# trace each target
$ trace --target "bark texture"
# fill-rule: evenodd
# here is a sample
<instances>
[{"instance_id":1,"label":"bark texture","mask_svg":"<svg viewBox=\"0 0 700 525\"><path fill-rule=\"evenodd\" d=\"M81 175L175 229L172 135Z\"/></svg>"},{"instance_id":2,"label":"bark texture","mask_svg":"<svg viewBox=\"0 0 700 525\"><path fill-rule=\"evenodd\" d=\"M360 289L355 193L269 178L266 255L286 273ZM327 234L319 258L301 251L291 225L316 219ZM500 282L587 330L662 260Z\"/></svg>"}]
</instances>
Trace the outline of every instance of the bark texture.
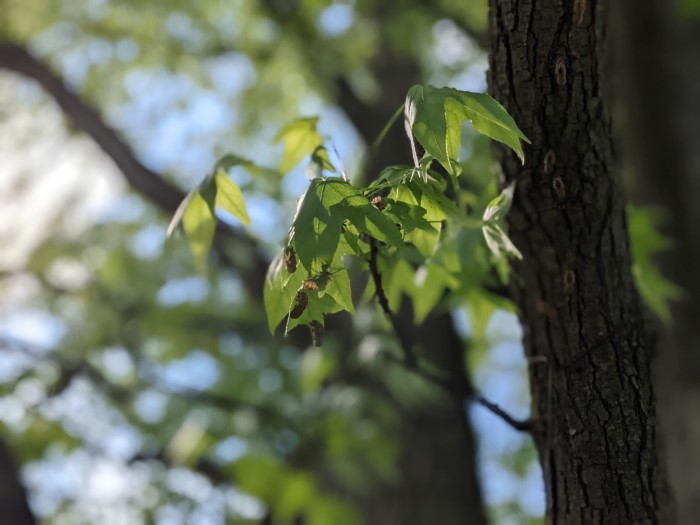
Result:
<instances>
[{"instance_id":1,"label":"bark texture","mask_svg":"<svg viewBox=\"0 0 700 525\"><path fill-rule=\"evenodd\" d=\"M624 202L618 182L609 105L605 97L604 74L606 16L604 2L592 0L489 0L491 42L489 84L491 93L506 107L533 144L525 148L525 165L503 148L496 149L506 180L517 180L516 196L510 216L510 235L525 257L516 270L514 292L524 329L524 346L530 361L533 419L537 421L534 437L544 471L548 522L563 524L667 523L664 475L657 448L651 368L653 340L645 320L646 314L633 280Z\"/></svg>"},{"instance_id":2,"label":"bark texture","mask_svg":"<svg viewBox=\"0 0 700 525\"><path fill-rule=\"evenodd\" d=\"M700 420L697 409L700 403L700 274L695 270L700 264L700 238L696 229L700 221L700 178L700 149L698 143L700 132L700 19L681 15L676 2L650 0L640 3L630 0L622 0L616 14L620 29L615 39L624 66L619 84L619 102L625 106L625 151L634 171L637 199L645 204L661 205L668 212L663 232L675 240L674 248L658 258L662 273L683 288L685 297L671 305L672 321L665 329L661 339L658 371L659 411L662 434L667 451L670 480L673 489L678 523L685 525L696 524L700 514Z\"/></svg>"}]
</instances>

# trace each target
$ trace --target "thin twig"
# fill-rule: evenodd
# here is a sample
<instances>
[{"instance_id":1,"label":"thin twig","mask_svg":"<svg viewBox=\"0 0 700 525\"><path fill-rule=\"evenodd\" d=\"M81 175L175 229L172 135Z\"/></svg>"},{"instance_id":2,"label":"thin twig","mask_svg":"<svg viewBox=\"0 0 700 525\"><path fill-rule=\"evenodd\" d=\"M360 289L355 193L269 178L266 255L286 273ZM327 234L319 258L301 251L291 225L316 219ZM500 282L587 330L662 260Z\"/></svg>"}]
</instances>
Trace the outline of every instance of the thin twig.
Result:
<instances>
[{"instance_id":1,"label":"thin twig","mask_svg":"<svg viewBox=\"0 0 700 525\"><path fill-rule=\"evenodd\" d=\"M383 287L382 276L378 269L377 259L378 253L377 241L374 239L370 239L370 252L369 267L375 287L375 292L380 306L388 319L404 353L404 360L407 367L416 371L418 363L409 338L403 331L397 318L391 310L386 294Z\"/></svg>"},{"instance_id":2,"label":"thin twig","mask_svg":"<svg viewBox=\"0 0 700 525\"><path fill-rule=\"evenodd\" d=\"M530 432L532 429L532 423L531 419L523 420L516 419L496 404L488 400L481 396L476 396L474 400L500 418L506 423L516 430L523 432Z\"/></svg>"}]
</instances>

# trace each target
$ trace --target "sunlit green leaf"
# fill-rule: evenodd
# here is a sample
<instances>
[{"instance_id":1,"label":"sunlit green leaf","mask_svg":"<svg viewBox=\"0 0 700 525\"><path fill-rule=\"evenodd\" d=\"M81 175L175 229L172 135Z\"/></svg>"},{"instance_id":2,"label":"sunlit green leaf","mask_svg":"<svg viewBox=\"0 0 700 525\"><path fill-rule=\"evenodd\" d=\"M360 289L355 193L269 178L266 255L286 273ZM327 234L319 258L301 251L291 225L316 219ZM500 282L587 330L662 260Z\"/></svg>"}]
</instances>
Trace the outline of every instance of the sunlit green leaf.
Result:
<instances>
[{"instance_id":1,"label":"sunlit green leaf","mask_svg":"<svg viewBox=\"0 0 700 525\"><path fill-rule=\"evenodd\" d=\"M433 265L427 265L420 268L416 271L414 281L415 286L413 300L414 319L417 324L422 323L428 315L435 307L443 296L446 285L444 272L439 268Z\"/></svg>"},{"instance_id":2,"label":"sunlit green leaf","mask_svg":"<svg viewBox=\"0 0 700 525\"><path fill-rule=\"evenodd\" d=\"M488 246L497 258L505 258L510 256L521 259L522 255L509 238L505 231L505 217L511 206L515 187L515 183L510 183L501 193L501 194L491 201L484 212L483 217L484 223L482 229L484 237Z\"/></svg>"},{"instance_id":3,"label":"sunlit green leaf","mask_svg":"<svg viewBox=\"0 0 700 525\"><path fill-rule=\"evenodd\" d=\"M440 162L449 173L458 174L458 155L461 142L462 125L465 120L469 120L477 131L495 140L502 142L515 151L522 160L523 156L521 140L528 141L502 106L488 95L461 91L455 89L416 85L409 90L405 106L405 114L410 139L412 133L430 155Z\"/></svg>"},{"instance_id":4,"label":"sunlit green leaf","mask_svg":"<svg viewBox=\"0 0 700 525\"><path fill-rule=\"evenodd\" d=\"M329 276L329 281L325 288L325 293L331 296L339 306L353 314L354 312L354 307L352 299L350 279L346 270L342 269Z\"/></svg>"},{"instance_id":5,"label":"sunlit green leaf","mask_svg":"<svg viewBox=\"0 0 700 525\"><path fill-rule=\"evenodd\" d=\"M216 197L215 202L216 206L225 210L245 224L250 224L250 219L248 215L245 203L240 189L222 169L215 171L214 180L216 187Z\"/></svg>"},{"instance_id":6,"label":"sunlit green leaf","mask_svg":"<svg viewBox=\"0 0 700 525\"><path fill-rule=\"evenodd\" d=\"M522 260L522 255L509 238L506 233L500 225L487 223L483 227L483 233L487 244L490 249L497 258L505 258L511 256Z\"/></svg>"},{"instance_id":7,"label":"sunlit green leaf","mask_svg":"<svg viewBox=\"0 0 700 525\"><path fill-rule=\"evenodd\" d=\"M506 186L498 196L491 201L485 210L482 217L484 221L489 221L498 222L499 224L503 223L507 214L510 209L514 195L515 183L513 182Z\"/></svg>"},{"instance_id":8,"label":"sunlit green leaf","mask_svg":"<svg viewBox=\"0 0 700 525\"><path fill-rule=\"evenodd\" d=\"M327 149L322 145L318 145L311 155L310 161L307 170L307 177L310 179L321 177L323 176L323 171L328 171L332 173L336 173L336 169L330 161Z\"/></svg>"},{"instance_id":9,"label":"sunlit green leaf","mask_svg":"<svg viewBox=\"0 0 700 525\"><path fill-rule=\"evenodd\" d=\"M401 234L397 227L387 216L367 202L366 206L349 207L345 209L345 213L350 222L361 232L366 234L380 241L395 246L400 246L402 242Z\"/></svg>"},{"instance_id":10,"label":"sunlit green leaf","mask_svg":"<svg viewBox=\"0 0 700 525\"><path fill-rule=\"evenodd\" d=\"M269 330L272 334L277 326L289 312L291 303L298 290L302 283L303 277L300 271L290 274L285 267L282 254L274 259L269 268L267 273L263 295L264 302Z\"/></svg>"},{"instance_id":11,"label":"sunlit green leaf","mask_svg":"<svg viewBox=\"0 0 700 525\"><path fill-rule=\"evenodd\" d=\"M683 293L681 288L663 276L653 260L653 256L669 249L673 246L673 240L660 234L659 226L663 221L663 214L661 210L647 207L642 208L629 205L627 208L633 264L633 274L642 296L647 303L662 320L667 323L671 321L669 301L680 299Z\"/></svg>"},{"instance_id":12,"label":"sunlit green leaf","mask_svg":"<svg viewBox=\"0 0 700 525\"><path fill-rule=\"evenodd\" d=\"M335 368L335 361L328 352L316 347L306 350L301 366L301 375L300 380L302 389L307 392L313 391L320 387L323 381L332 373Z\"/></svg>"},{"instance_id":13,"label":"sunlit green leaf","mask_svg":"<svg viewBox=\"0 0 700 525\"><path fill-rule=\"evenodd\" d=\"M309 271L313 271L313 261L317 259L331 262L339 242L344 217L339 213L332 213L330 206L338 201L334 192L326 192L327 184L321 179L314 179L310 183L300 200L293 223L293 240L297 255L302 265Z\"/></svg>"},{"instance_id":14,"label":"sunlit green leaf","mask_svg":"<svg viewBox=\"0 0 700 525\"><path fill-rule=\"evenodd\" d=\"M190 247L196 261L200 268L204 268L207 255L212 244L216 227L216 218L213 210L209 203L207 203L200 192L193 194L182 215L182 223L187 236Z\"/></svg>"},{"instance_id":15,"label":"sunlit green leaf","mask_svg":"<svg viewBox=\"0 0 700 525\"><path fill-rule=\"evenodd\" d=\"M317 131L316 127L318 120L317 116L310 118L301 118L294 121L283 128L275 137L275 141L282 141L284 144L284 152L280 167L281 172L288 172L293 168L305 157L311 154L323 142L323 138Z\"/></svg>"}]
</instances>

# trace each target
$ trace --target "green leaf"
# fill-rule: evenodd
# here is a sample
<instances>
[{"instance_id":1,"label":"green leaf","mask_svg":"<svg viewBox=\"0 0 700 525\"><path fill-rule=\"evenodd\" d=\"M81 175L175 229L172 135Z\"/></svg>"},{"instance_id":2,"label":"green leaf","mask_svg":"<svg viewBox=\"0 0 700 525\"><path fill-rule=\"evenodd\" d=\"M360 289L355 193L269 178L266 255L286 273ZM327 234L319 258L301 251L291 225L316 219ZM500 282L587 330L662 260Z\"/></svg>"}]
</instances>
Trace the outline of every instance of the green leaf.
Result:
<instances>
[{"instance_id":1,"label":"green leaf","mask_svg":"<svg viewBox=\"0 0 700 525\"><path fill-rule=\"evenodd\" d=\"M669 304L670 300L677 300L683 297L683 290L673 282L665 278L652 263L642 264L634 263L632 269L636 282L642 296L651 309L666 323L672 322Z\"/></svg>"},{"instance_id":2,"label":"green leaf","mask_svg":"<svg viewBox=\"0 0 700 525\"><path fill-rule=\"evenodd\" d=\"M497 259L506 258L510 256L514 257L518 259L522 259L522 255L509 238L506 233L500 225L487 223L482 228L485 240L489 248L496 257Z\"/></svg>"},{"instance_id":3,"label":"green leaf","mask_svg":"<svg viewBox=\"0 0 700 525\"><path fill-rule=\"evenodd\" d=\"M505 229L505 217L511 206L515 187L514 181L504 189L501 194L491 201L485 210L483 216L484 223L482 229L484 237L488 246L497 259L506 258L511 256L522 260L522 255L506 234Z\"/></svg>"},{"instance_id":4,"label":"green leaf","mask_svg":"<svg viewBox=\"0 0 700 525\"><path fill-rule=\"evenodd\" d=\"M271 333L274 333L276 327L284 318L289 312L291 303L302 283L303 277L298 270L292 275L286 269L283 256L281 255L273 260L268 270L265 282L264 293L264 305L267 317L268 327Z\"/></svg>"},{"instance_id":5,"label":"green leaf","mask_svg":"<svg viewBox=\"0 0 700 525\"><path fill-rule=\"evenodd\" d=\"M330 161L327 149L322 145L318 145L311 155L309 166L307 168L307 177L310 179L323 177L323 170L333 173L336 173L336 169Z\"/></svg>"},{"instance_id":6,"label":"green leaf","mask_svg":"<svg viewBox=\"0 0 700 525\"><path fill-rule=\"evenodd\" d=\"M303 392L309 392L317 390L325 379L334 371L336 364L332 356L327 352L317 347L313 347L305 351L301 365L300 376L300 385Z\"/></svg>"},{"instance_id":7,"label":"green leaf","mask_svg":"<svg viewBox=\"0 0 700 525\"><path fill-rule=\"evenodd\" d=\"M330 277L329 281L325 288L325 293L331 296L339 306L353 314L354 312L354 307L352 299L350 279L346 270L342 268L342 270L334 272Z\"/></svg>"},{"instance_id":8,"label":"green leaf","mask_svg":"<svg viewBox=\"0 0 700 525\"><path fill-rule=\"evenodd\" d=\"M633 260L633 274L641 294L645 301L660 318L666 323L671 323L671 312L669 306L669 301L681 299L683 290L661 274L653 259L656 254L670 249L673 245L673 240L662 235L659 231L659 226L663 221L663 211L656 208L646 207L642 208L629 205L627 209Z\"/></svg>"},{"instance_id":9,"label":"green leaf","mask_svg":"<svg viewBox=\"0 0 700 525\"><path fill-rule=\"evenodd\" d=\"M214 182L216 186L216 195L215 202L216 206L221 208L230 213L246 225L250 224L250 219L248 215L245 203L240 189L230 178L223 169L218 169L215 173L214 178Z\"/></svg>"},{"instance_id":10,"label":"green leaf","mask_svg":"<svg viewBox=\"0 0 700 525\"><path fill-rule=\"evenodd\" d=\"M415 285L413 299L414 319L417 324L421 324L439 302L443 295L446 285L444 271L440 268L434 265L427 265L419 268L415 273L414 281Z\"/></svg>"},{"instance_id":11,"label":"green leaf","mask_svg":"<svg viewBox=\"0 0 700 525\"><path fill-rule=\"evenodd\" d=\"M313 322L318 323L322 328L324 325L324 315L329 314L336 313L344 309L330 294L326 293L322 295L316 291L308 290L304 290L306 297L306 306L298 317L294 318L290 315L287 320L285 333L287 333L297 326L302 325L309 325ZM289 306L289 310L293 309L295 305L295 298L293 296Z\"/></svg>"},{"instance_id":12,"label":"green leaf","mask_svg":"<svg viewBox=\"0 0 700 525\"><path fill-rule=\"evenodd\" d=\"M262 500L269 505L274 504L281 489L286 480L287 470L279 461L272 457L268 456L249 456L239 459L233 466L233 470L238 488L241 490Z\"/></svg>"},{"instance_id":13,"label":"green leaf","mask_svg":"<svg viewBox=\"0 0 700 525\"><path fill-rule=\"evenodd\" d=\"M360 233L365 233L382 242L397 246L402 244L401 233L392 220L372 205L370 201L348 182L337 178L313 179L300 201L297 213L293 223L293 240L299 260L308 271L315 273L321 271L324 264L331 265L338 247L343 223L347 219Z\"/></svg>"},{"instance_id":14,"label":"green leaf","mask_svg":"<svg viewBox=\"0 0 700 525\"><path fill-rule=\"evenodd\" d=\"M338 245L344 218L340 213L330 211L330 206L338 202L336 192L325 192L328 186L323 179L314 179L310 183L300 200L295 218L293 222L293 240L297 255L302 265L311 273L314 269L313 264L315 260L331 262ZM321 269L321 265L317 263L317 270Z\"/></svg>"},{"instance_id":15,"label":"green leaf","mask_svg":"<svg viewBox=\"0 0 700 525\"><path fill-rule=\"evenodd\" d=\"M201 192L193 194L186 207L182 216L183 227L187 235L191 250L200 269L205 268L206 258L212 244L215 232L217 222L212 206L206 201Z\"/></svg>"},{"instance_id":16,"label":"green leaf","mask_svg":"<svg viewBox=\"0 0 700 525\"><path fill-rule=\"evenodd\" d=\"M378 261L380 273L382 277L382 283L391 311L398 311L402 293L415 297L415 285L414 281L415 269L404 259L379 257Z\"/></svg>"},{"instance_id":17,"label":"green leaf","mask_svg":"<svg viewBox=\"0 0 700 525\"><path fill-rule=\"evenodd\" d=\"M524 161L524 156L521 141L530 142L517 126L515 122L502 105L487 94L467 92L451 89L455 96L462 104L465 118L470 121L476 130L482 134L507 145Z\"/></svg>"},{"instance_id":18,"label":"green leaf","mask_svg":"<svg viewBox=\"0 0 700 525\"><path fill-rule=\"evenodd\" d=\"M523 160L524 156L521 141L527 139L501 105L488 95L461 91L451 88L438 88L431 86L415 85L408 91L405 106L405 120L414 151L414 161L418 164L412 137L413 134L428 153L441 163L448 172L454 175L460 174L457 158L461 141L462 125L465 120L469 120L478 132L507 145Z\"/></svg>"},{"instance_id":19,"label":"green leaf","mask_svg":"<svg viewBox=\"0 0 700 525\"><path fill-rule=\"evenodd\" d=\"M280 167L281 172L288 172L293 168L305 157L312 153L323 142L323 138L318 132L316 128L318 117L313 117L309 118L301 118L294 121L286 126L279 132L275 138L276 142L282 141L285 147Z\"/></svg>"},{"instance_id":20,"label":"green leaf","mask_svg":"<svg viewBox=\"0 0 700 525\"><path fill-rule=\"evenodd\" d=\"M411 88L407 95L405 105L405 116L408 129L409 139L414 135L427 152L440 162L450 173L454 171L453 163L456 158L459 142L454 140L454 129L448 127L445 114L445 92L432 87L416 85ZM418 165L417 155L414 150L414 162ZM459 131L461 135L461 122Z\"/></svg>"},{"instance_id":21,"label":"green leaf","mask_svg":"<svg viewBox=\"0 0 700 525\"><path fill-rule=\"evenodd\" d=\"M401 246L403 241L401 233L394 223L385 215L370 204L369 200L365 206L360 206L350 207L345 210L347 217L354 226L361 232L365 233L378 240L394 246Z\"/></svg>"},{"instance_id":22,"label":"green leaf","mask_svg":"<svg viewBox=\"0 0 700 525\"><path fill-rule=\"evenodd\" d=\"M234 154L227 154L220 158L215 164L212 172L215 173L220 169L226 172L235 167L240 167L250 174L256 177L263 176L271 177L274 179L279 178L280 174L278 171L270 168L260 166L248 159Z\"/></svg>"},{"instance_id":23,"label":"green leaf","mask_svg":"<svg viewBox=\"0 0 700 525\"><path fill-rule=\"evenodd\" d=\"M275 516L281 520L288 520L292 523L296 516L304 512L307 507L313 502L316 491L316 486L314 478L310 474L291 471L286 477L284 485L280 493L278 494L275 509Z\"/></svg>"},{"instance_id":24,"label":"green leaf","mask_svg":"<svg viewBox=\"0 0 700 525\"><path fill-rule=\"evenodd\" d=\"M489 203L484 212L482 219L485 221L495 222L499 224L503 224L506 216L511 207L515 188L515 182L512 182L502 190L502 192Z\"/></svg>"},{"instance_id":25,"label":"green leaf","mask_svg":"<svg viewBox=\"0 0 700 525\"><path fill-rule=\"evenodd\" d=\"M239 166L246 168L255 168L255 164L249 160L234 154L226 154L217 161L214 166L213 172L215 173L222 169L225 173L229 170L234 167Z\"/></svg>"}]
</instances>

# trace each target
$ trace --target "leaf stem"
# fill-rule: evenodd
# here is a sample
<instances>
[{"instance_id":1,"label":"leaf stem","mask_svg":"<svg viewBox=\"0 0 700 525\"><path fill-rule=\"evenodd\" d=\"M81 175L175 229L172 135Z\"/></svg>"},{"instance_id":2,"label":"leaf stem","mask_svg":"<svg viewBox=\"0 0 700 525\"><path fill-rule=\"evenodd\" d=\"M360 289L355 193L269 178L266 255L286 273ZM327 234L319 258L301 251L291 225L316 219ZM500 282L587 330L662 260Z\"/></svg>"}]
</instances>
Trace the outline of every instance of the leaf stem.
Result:
<instances>
[{"instance_id":1,"label":"leaf stem","mask_svg":"<svg viewBox=\"0 0 700 525\"><path fill-rule=\"evenodd\" d=\"M396 315L392 312L383 287L382 277L377 265L378 250L377 241L370 237L370 252L369 267L375 287L376 295L380 306L388 319L404 353L404 359L406 366L416 371L418 363L416 356L413 350L411 342L402 329Z\"/></svg>"}]
</instances>

